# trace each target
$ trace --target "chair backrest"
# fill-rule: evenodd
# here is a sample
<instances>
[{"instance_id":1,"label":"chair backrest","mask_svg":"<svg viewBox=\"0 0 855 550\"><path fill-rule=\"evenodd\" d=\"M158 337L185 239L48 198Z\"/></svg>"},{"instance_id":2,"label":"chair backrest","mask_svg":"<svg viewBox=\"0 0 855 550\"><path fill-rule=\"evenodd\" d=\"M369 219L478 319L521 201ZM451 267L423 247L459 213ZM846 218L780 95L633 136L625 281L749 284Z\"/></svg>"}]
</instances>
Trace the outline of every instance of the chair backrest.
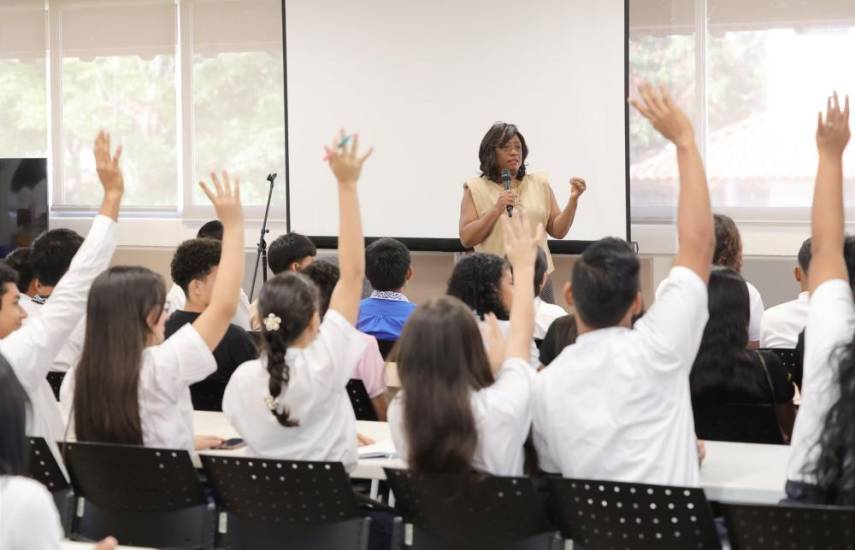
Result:
<instances>
[{"instance_id":1,"label":"chair backrest","mask_svg":"<svg viewBox=\"0 0 855 550\"><path fill-rule=\"evenodd\" d=\"M781 348L762 348L757 351L768 351L776 354L782 365L791 376L793 381L800 387L803 374L803 357L799 354L797 349Z\"/></svg>"},{"instance_id":2,"label":"chair backrest","mask_svg":"<svg viewBox=\"0 0 855 550\"><path fill-rule=\"evenodd\" d=\"M233 548L280 549L286 540L290 550L313 550L317 548L364 550L368 544L369 520L360 516L349 478L341 463L268 460L252 458L226 457L201 454L202 463L218 503L229 515L226 528L220 527L223 546Z\"/></svg>"},{"instance_id":3,"label":"chair backrest","mask_svg":"<svg viewBox=\"0 0 855 550\"><path fill-rule=\"evenodd\" d=\"M372 421L377 421L378 417L372 401L368 394L363 382L359 379L350 379L346 387L349 398L357 420Z\"/></svg>"},{"instance_id":4,"label":"chair backrest","mask_svg":"<svg viewBox=\"0 0 855 550\"><path fill-rule=\"evenodd\" d=\"M29 461L30 476L45 485L51 493L68 490L70 486L67 480L49 447L44 439L40 437L28 437L30 450Z\"/></svg>"},{"instance_id":5,"label":"chair backrest","mask_svg":"<svg viewBox=\"0 0 855 550\"><path fill-rule=\"evenodd\" d=\"M629 548L640 550L666 549L673 550L690 549L694 550L719 549L720 545L709 506L702 489L591 480L548 478L547 483L549 489L551 518L557 522L564 535L586 550L613 550Z\"/></svg>"},{"instance_id":6,"label":"chair backrest","mask_svg":"<svg viewBox=\"0 0 855 550\"><path fill-rule=\"evenodd\" d=\"M61 386L63 381L66 374L65 372L59 372L49 371L46 377L49 384L52 390L57 401L59 400Z\"/></svg>"},{"instance_id":7,"label":"chair backrest","mask_svg":"<svg viewBox=\"0 0 855 550\"><path fill-rule=\"evenodd\" d=\"M755 505L722 503L721 507L727 526L732 549L741 550L775 548L784 550L813 548L818 549L855 550L855 508L850 507Z\"/></svg>"},{"instance_id":8,"label":"chair backrest","mask_svg":"<svg viewBox=\"0 0 855 550\"><path fill-rule=\"evenodd\" d=\"M785 444L773 404L709 403L693 403L695 431L698 438L704 440L741 442L747 443Z\"/></svg>"},{"instance_id":9,"label":"chair backrest","mask_svg":"<svg viewBox=\"0 0 855 550\"><path fill-rule=\"evenodd\" d=\"M396 507L402 514L405 521L415 527L410 547L419 549L432 548L551 548L557 539L554 530L550 527L543 505L531 480L526 478L492 477L474 473L465 475L423 474L410 471L386 468L386 477L396 499Z\"/></svg>"},{"instance_id":10,"label":"chair backrest","mask_svg":"<svg viewBox=\"0 0 855 550\"><path fill-rule=\"evenodd\" d=\"M76 493L100 507L114 511L135 513L154 512L166 512L206 504L203 488L187 451L183 450L149 448L137 446L77 442L66 444L66 460L72 484Z\"/></svg>"}]
</instances>

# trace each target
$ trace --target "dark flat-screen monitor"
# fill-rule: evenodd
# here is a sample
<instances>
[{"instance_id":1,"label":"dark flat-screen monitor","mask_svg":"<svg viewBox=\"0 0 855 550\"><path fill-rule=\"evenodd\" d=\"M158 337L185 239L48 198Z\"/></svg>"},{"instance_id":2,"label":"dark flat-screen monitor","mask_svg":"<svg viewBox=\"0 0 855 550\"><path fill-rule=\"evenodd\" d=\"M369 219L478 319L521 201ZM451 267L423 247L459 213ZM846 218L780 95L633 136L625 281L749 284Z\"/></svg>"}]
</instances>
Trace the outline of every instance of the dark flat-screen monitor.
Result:
<instances>
[{"instance_id":1,"label":"dark flat-screen monitor","mask_svg":"<svg viewBox=\"0 0 855 550\"><path fill-rule=\"evenodd\" d=\"M45 158L0 158L0 233L0 259L17 247L30 246L34 238L47 229L48 223L48 193L47 162Z\"/></svg>"}]
</instances>

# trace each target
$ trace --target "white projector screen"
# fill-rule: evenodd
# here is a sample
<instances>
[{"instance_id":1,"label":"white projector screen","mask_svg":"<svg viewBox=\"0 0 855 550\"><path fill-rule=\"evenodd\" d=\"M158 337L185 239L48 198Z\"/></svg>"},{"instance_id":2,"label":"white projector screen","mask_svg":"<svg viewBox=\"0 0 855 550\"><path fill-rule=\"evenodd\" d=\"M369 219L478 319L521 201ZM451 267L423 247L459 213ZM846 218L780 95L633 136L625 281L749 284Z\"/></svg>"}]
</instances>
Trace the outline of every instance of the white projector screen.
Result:
<instances>
[{"instance_id":1,"label":"white projector screen","mask_svg":"<svg viewBox=\"0 0 855 550\"><path fill-rule=\"evenodd\" d=\"M366 236L390 236L418 240L422 248L459 249L458 231L459 207L465 179L479 175L478 147L483 136L495 120L516 123L529 144L528 171L546 173L561 207L567 202L570 176L584 177L588 184L567 241L592 241L608 235L628 238L626 131L626 16L624 0L542 0L528 4L510 0L435 0L427 3L402 0L287 0L283 2L287 87L290 224L291 230L317 237L336 236L338 221L335 183L323 158L323 148L341 126L360 133L361 145L375 147L374 155L366 164L359 188Z\"/></svg>"}]
</instances>

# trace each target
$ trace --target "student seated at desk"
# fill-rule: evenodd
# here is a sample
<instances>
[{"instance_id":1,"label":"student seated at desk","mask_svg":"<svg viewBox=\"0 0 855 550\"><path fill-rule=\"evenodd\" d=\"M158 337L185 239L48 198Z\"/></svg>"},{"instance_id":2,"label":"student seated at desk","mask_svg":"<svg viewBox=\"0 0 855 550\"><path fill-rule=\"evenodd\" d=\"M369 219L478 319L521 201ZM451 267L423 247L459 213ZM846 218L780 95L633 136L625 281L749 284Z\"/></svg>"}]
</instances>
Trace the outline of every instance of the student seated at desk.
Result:
<instances>
[{"instance_id":1,"label":"student seated at desk","mask_svg":"<svg viewBox=\"0 0 855 550\"><path fill-rule=\"evenodd\" d=\"M179 284L173 283L166 297L166 306L167 316L170 316L176 311L185 309L187 298L185 292ZM250 305L248 298L243 289L241 288L238 305L235 315L231 323L245 330L250 330ZM223 238L223 224L218 220L211 220L202 225L197 232L196 239L211 239L221 242Z\"/></svg>"},{"instance_id":2,"label":"student seated at desk","mask_svg":"<svg viewBox=\"0 0 855 550\"><path fill-rule=\"evenodd\" d=\"M507 336L510 326L509 321L514 301L514 276L507 261L496 255L477 252L462 257L455 265L449 280L446 293L467 305L475 316L482 333L487 333L486 315L494 315L502 332ZM533 338L530 344L529 363L535 370L539 365L539 353ZM534 277L530 278L520 280L533 281Z\"/></svg>"},{"instance_id":3,"label":"student seated at desk","mask_svg":"<svg viewBox=\"0 0 855 550\"><path fill-rule=\"evenodd\" d=\"M495 475L520 476L525 471L523 446L529 434L531 422L530 400L532 383L535 373L528 364L534 321L534 289L531 283L537 247L544 231L541 225L533 236L525 212L520 212L512 218L503 217L505 247L516 274L527 283L515 285L513 289L515 306L511 314L508 336L504 338L494 315L487 317L490 357L480 343L480 331L468 305L451 296L431 300L417 309L406 326L399 342L398 370L403 388L389 406L389 423L395 447L413 470L431 473L460 473L474 470Z\"/></svg>"},{"instance_id":4,"label":"student seated at desk","mask_svg":"<svg viewBox=\"0 0 855 550\"><path fill-rule=\"evenodd\" d=\"M303 274L287 272L276 275L262 287L258 303L259 316L262 322L261 357L240 366L232 376L224 394L223 409L225 416L246 442L248 454L264 458L290 460L339 461L351 472L357 465L357 436L355 415L346 391L346 385L366 348L366 341L355 327L359 306L365 262L362 226L358 200L357 185L362 165L371 152L359 157L356 139L350 147L327 147L330 166L338 182L339 218L340 277L330 298L329 307L321 322L318 288Z\"/></svg>"},{"instance_id":5,"label":"student seated at desk","mask_svg":"<svg viewBox=\"0 0 855 550\"><path fill-rule=\"evenodd\" d=\"M42 484L30 478L27 465L29 454L29 445L25 434L26 410L29 404L24 390L5 358L0 354L0 548L7 550L59 550L64 535L59 516L52 496ZM96 550L109 550L115 548L116 540L109 538L96 545Z\"/></svg>"},{"instance_id":6,"label":"student seated at desk","mask_svg":"<svg viewBox=\"0 0 855 550\"><path fill-rule=\"evenodd\" d=\"M850 138L848 97L842 110L836 95L829 99L825 116L820 115L815 137L820 155L812 206L810 282L811 295L805 339L804 377L799 414L795 424L787 473L786 493L788 498L795 501L824 504L855 505L855 432L851 426L855 415L855 307L850 281L854 274L848 271L844 255L843 163L842 157Z\"/></svg>"},{"instance_id":7,"label":"student seated at desk","mask_svg":"<svg viewBox=\"0 0 855 550\"><path fill-rule=\"evenodd\" d=\"M378 346L377 340L372 336L362 333L367 346L355 369L352 378L362 380L368 395L371 399L379 421L385 421L387 408L386 392L385 363ZM305 275L318 287L319 295L319 312L322 320L328 309L332 293L340 277L340 271L337 265L323 259L312 263L300 272Z\"/></svg>"},{"instance_id":8,"label":"student seated at desk","mask_svg":"<svg viewBox=\"0 0 855 550\"><path fill-rule=\"evenodd\" d=\"M714 267L710 274L708 289L708 302L709 316L698 353L691 371L690 382L693 404L702 403L724 404L730 403L774 405L782 433L786 439L790 436L796 412L792 401L795 393L791 377L774 352L748 349L749 295L744 279L733 269L722 267Z\"/></svg>"},{"instance_id":9,"label":"student seated at desk","mask_svg":"<svg viewBox=\"0 0 855 550\"><path fill-rule=\"evenodd\" d=\"M662 135L675 144L680 175L677 228L679 246L672 270L657 302L632 326L632 317L643 309L639 281L640 263L632 248L623 240L608 237L590 245L573 267L572 291L579 337L537 376L532 396L533 437L542 470L569 477L698 487L700 479L688 378L707 320L707 283L714 245L714 235L708 188L691 123L667 93L642 85L639 90L644 101L631 101Z\"/></svg>"},{"instance_id":10,"label":"student seated at desk","mask_svg":"<svg viewBox=\"0 0 855 550\"><path fill-rule=\"evenodd\" d=\"M390 238L383 238L372 243L366 250L366 276L374 290L369 297L361 301L357 329L382 341L397 341L408 318L417 307L402 292L406 284L413 275L410 253L406 246L398 240Z\"/></svg>"},{"instance_id":11,"label":"student seated at desk","mask_svg":"<svg viewBox=\"0 0 855 550\"><path fill-rule=\"evenodd\" d=\"M171 263L171 277L180 287L186 297L186 303L181 309L172 313L166 322L164 335L167 339L188 323L193 323L210 304L214 287L218 274L218 266L221 254L221 241L205 238L187 240L179 246ZM258 354L253 340L245 330L232 323L228 327L224 336L213 352L217 365L217 371L205 379L190 386L190 390L195 409L220 410L221 406L220 400L211 397L221 395L232 373L242 363L257 358Z\"/></svg>"},{"instance_id":12,"label":"student seated at desk","mask_svg":"<svg viewBox=\"0 0 855 550\"><path fill-rule=\"evenodd\" d=\"M806 239L799 248L797 265L794 269L794 278L799 283L800 293L796 299L771 307L765 311L762 318L760 347L764 348L787 349L795 349L799 335L806 325L807 320L809 297L809 266L811 259L810 239Z\"/></svg>"},{"instance_id":13,"label":"student seated at desk","mask_svg":"<svg viewBox=\"0 0 855 550\"><path fill-rule=\"evenodd\" d=\"M65 377L60 397L70 412L78 440L194 450L220 445L222 440L200 436L194 439L189 386L204 379L216 371L217 365L212 351L221 343L236 309L244 266L243 239L243 222L238 179L233 184L225 171L221 180L212 173L213 191L204 183L199 184L213 204L224 229L221 258L209 305L192 324L185 325L164 341L166 287L162 277L146 268L131 266L112 267L96 279L89 294L85 340L80 364Z\"/></svg>"}]
</instances>

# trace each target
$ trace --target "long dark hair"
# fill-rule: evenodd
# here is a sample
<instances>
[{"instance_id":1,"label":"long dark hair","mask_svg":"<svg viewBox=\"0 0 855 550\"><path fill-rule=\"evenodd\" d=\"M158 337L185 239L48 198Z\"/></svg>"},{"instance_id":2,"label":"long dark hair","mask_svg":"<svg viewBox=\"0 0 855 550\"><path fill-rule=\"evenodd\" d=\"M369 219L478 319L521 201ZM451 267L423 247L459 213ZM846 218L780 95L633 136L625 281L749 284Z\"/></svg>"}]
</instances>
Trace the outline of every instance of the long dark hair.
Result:
<instances>
[{"instance_id":1,"label":"long dark hair","mask_svg":"<svg viewBox=\"0 0 855 550\"><path fill-rule=\"evenodd\" d=\"M262 323L262 333L261 346L267 357L267 368L269 375L269 392L274 400L287 389L290 377L290 369L286 361L286 353L289 345L299 338L319 310L319 297L316 285L304 275L285 271L266 282L260 294L258 310ZM299 420L289 418L289 410L284 407L276 407L271 411L281 425L288 427L299 426ZM280 319L280 327L275 330L268 330L264 322L270 314Z\"/></svg>"},{"instance_id":2,"label":"long dark hair","mask_svg":"<svg viewBox=\"0 0 855 550\"><path fill-rule=\"evenodd\" d=\"M497 122L492 125L483 138L479 148L479 155L481 175L497 183L501 183L501 173L498 164L496 152L496 148L504 146L515 136L519 138L522 148L522 156L520 166L515 177L522 180L526 174L526 167L525 162L529 152L526 141L515 125L502 122Z\"/></svg>"},{"instance_id":3,"label":"long dark hair","mask_svg":"<svg viewBox=\"0 0 855 550\"><path fill-rule=\"evenodd\" d=\"M829 504L855 505L855 431L852 427L855 422L855 339L849 343L835 350L827 360L831 364L838 364L837 383L839 390L839 396L826 415L823 429L816 444L820 450L815 464L807 469L813 473L817 484L823 491Z\"/></svg>"},{"instance_id":4,"label":"long dark hair","mask_svg":"<svg viewBox=\"0 0 855 550\"><path fill-rule=\"evenodd\" d=\"M398 369L403 389L404 425L408 440L408 463L413 470L422 472L461 473L470 471L473 454L477 446L478 434L470 402L471 393L491 385L494 380L476 321L467 305L452 297L446 296L433 299L418 307L408 320L399 340Z\"/></svg>"},{"instance_id":5,"label":"long dark hair","mask_svg":"<svg viewBox=\"0 0 855 550\"><path fill-rule=\"evenodd\" d=\"M741 236L737 226L732 218L728 216L720 214L714 214L715 247L713 259L713 264L732 268L738 272L741 271L742 263L742 245Z\"/></svg>"},{"instance_id":6,"label":"long dark hair","mask_svg":"<svg viewBox=\"0 0 855 550\"><path fill-rule=\"evenodd\" d=\"M765 392L758 395L758 399L771 399L770 393L771 389L761 389L756 387L756 358L755 353L747 349L750 306L748 291L744 279L733 269L725 267L715 267L711 270L708 288L708 300L709 316L698 352L690 376L690 384L693 396L700 396L708 389L714 387L720 388L725 387L744 392L754 390Z\"/></svg>"},{"instance_id":7,"label":"long dark hair","mask_svg":"<svg viewBox=\"0 0 855 550\"><path fill-rule=\"evenodd\" d=\"M487 313L493 313L499 320L509 320L509 312L502 303L501 296L501 279L505 270L510 268L503 258L495 255L483 253L473 253L464 257L455 265L447 287L447 294L459 299L478 315L482 319Z\"/></svg>"},{"instance_id":8,"label":"long dark hair","mask_svg":"<svg viewBox=\"0 0 855 550\"><path fill-rule=\"evenodd\" d=\"M163 310L166 294L164 279L158 274L141 266L117 266L109 269L94 280L88 296L85 337L82 354L76 371L73 410L77 440L142 445L143 437L139 408L138 390L143 351L151 331L147 322L150 317L159 318Z\"/></svg>"},{"instance_id":9,"label":"long dark hair","mask_svg":"<svg viewBox=\"0 0 855 550\"><path fill-rule=\"evenodd\" d=\"M26 393L5 357L0 354L0 475L26 475L29 455L26 436L26 410L28 406L28 399Z\"/></svg>"}]
</instances>

